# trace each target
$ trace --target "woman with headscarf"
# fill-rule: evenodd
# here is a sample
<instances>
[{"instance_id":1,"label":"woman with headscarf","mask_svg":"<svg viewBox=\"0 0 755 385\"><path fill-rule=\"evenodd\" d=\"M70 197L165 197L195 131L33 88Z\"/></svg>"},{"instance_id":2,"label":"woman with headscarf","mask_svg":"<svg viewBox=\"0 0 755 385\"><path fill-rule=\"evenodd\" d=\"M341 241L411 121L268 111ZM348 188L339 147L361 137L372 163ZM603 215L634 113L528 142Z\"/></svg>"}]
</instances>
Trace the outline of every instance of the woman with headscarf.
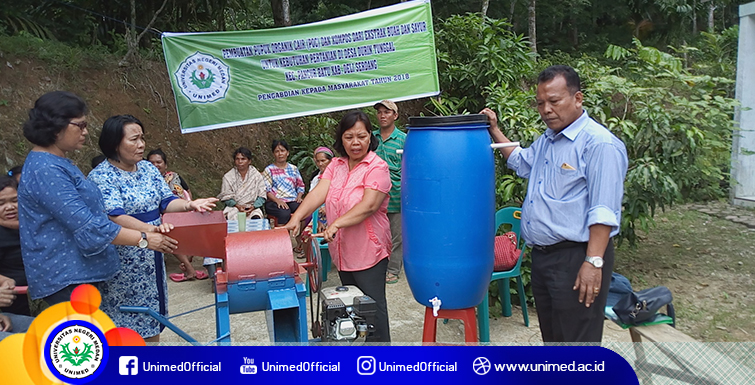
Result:
<instances>
[{"instance_id":1,"label":"woman with headscarf","mask_svg":"<svg viewBox=\"0 0 755 385\"><path fill-rule=\"evenodd\" d=\"M322 174L333 159L333 152L327 147L321 146L314 150L314 161L317 168L311 178L310 187L309 191L312 192L319 182ZM318 229L326 228L327 222L325 203L317 209ZM309 229L313 223L310 222Z\"/></svg>"}]
</instances>

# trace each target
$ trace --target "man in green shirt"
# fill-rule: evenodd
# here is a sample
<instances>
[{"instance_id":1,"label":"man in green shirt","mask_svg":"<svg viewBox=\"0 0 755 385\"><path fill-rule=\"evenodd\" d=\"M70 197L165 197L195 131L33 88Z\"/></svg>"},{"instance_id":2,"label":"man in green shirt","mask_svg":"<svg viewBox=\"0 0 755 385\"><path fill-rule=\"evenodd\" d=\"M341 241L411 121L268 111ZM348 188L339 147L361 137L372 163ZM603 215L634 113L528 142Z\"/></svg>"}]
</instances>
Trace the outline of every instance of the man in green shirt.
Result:
<instances>
[{"instance_id":1,"label":"man in green shirt","mask_svg":"<svg viewBox=\"0 0 755 385\"><path fill-rule=\"evenodd\" d=\"M390 223L392 238L392 251L387 270L386 283L392 284L398 281L403 262L401 215L401 206L400 202L401 190L401 165L402 155L395 151L404 148L406 134L395 127L395 122L398 118L398 108L395 103L389 100L384 100L374 105L380 128L372 132L377 136L379 145L375 153L388 164L392 186L389 196L389 203L387 213Z\"/></svg>"}]
</instances>

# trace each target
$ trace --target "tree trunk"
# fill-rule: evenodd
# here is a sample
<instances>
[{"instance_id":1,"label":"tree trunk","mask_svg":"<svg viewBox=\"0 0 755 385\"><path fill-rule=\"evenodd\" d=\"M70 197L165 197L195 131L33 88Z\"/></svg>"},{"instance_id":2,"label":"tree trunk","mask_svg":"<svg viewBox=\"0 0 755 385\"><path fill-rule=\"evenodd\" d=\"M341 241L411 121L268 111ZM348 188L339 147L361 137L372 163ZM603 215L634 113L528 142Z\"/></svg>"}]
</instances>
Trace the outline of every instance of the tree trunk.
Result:
<instances>
[{"instance_id":1,"label":"tree trunk","mask_svg":"<svg viewBox=\"0 0 755 385\"><path fill-rule=\"evenodd\" d=\"M225 10L227 1L223 0L219 1L215 10L215 19L217 27L219 31L224 31L227 29L226 24Z\"/></svg>"},{"instance_id":2,"label":"tree trunk","mask_svg":"<svg viewBox=\"0 0 755 385\"><path fill-rule=\"evenodd\" d=\"M536 25L536 0L530 0L528 8L529 20L528 25L529 23L529 36L531 48L532 52L537 53L537 45L536 40L537 42Z\"/></svg>"},{"instance_id":3,"label":"tree trunk","mask_svg":"<svg viewBox=\"0 0 755 385\"><path fill-rule=\"evenodd\" d=\"M275 26L291 26L289 0L271 0L271 3Z\"/></svg>"},{"instance_id":4,"label":"tree trunk","mask_svg":"<svg viewBox=\"0 0 755 385\"><path fill-rule=\"evenodd\" d=\"M483 0L482 9L482 15L483 17L487 16L487 13L489 6L490 1L488 0Z\"/></svg>"},{"instance_id":5,"label":"tree trunk","mask_svg":"<svg viewBox=\"0 0 755 385\"><path fill-rule=\"evenodd\" d=\"M126 35L128 50L127 52L118 64L120 66L124 66L128 65L130 60L136 55L139 42L142 38L152 27L160 13L161 13L169 0L164 0L161 6L154 14L151 20L141 33L137 37L135 27L136 13L135 4L136 0L130 0L131 8L131 17L132 23L127 30Z\"/></svg>"},{"instance_id":6,"label":"tree trunk","mask_svg":"<svg viewBox=\"0 0 755 385\"><path fill-rule=\"evenodd\" d=\"M692 34L694 35L696 34L698 30L697 25L697 16L696 12L697 6L697 0L693 1L692 12Z\"/></svg>"},{"instance_id":7,"label":"tree trunk","mask_svg":"<svg viewBox=\"0 0 755 385\"><path fill-rule=\"evenodd\" d=\"M576 24L573 24L572 27L571 35L572 45L575 49L578 48L579 44L579 33Z\"/></svg>"},{"instance_id":8,"label":"tree trunk","mask_svg":"<svg viewBox=\"0 0 755 385\"><path fill-rule=\"evenodd\" d=\"M716 8L712 1L709 5L708 12L708 32L714 33L713 32L715 31L714 20L714 12Z\"/></svg>"},{"instance_id":9,"label":"tree trunk","mask_svg":"<svg viewBox=\"0 0 755 385\"><path fill-rule=\"evenodd\" d=\"M514 19L515 10L516 0L511 0L510 3L509 16L508 20L510 24L511 22L512 27L510 28L515 31L517 27L517 23Z\"/></svg>"},{"instance_id":10,"label":"tree trunk","mask_svg":"<svg viewBox=\"0 0 755 385\"><path fill-rule=\"evenodd\" d=\"M127 44L127 52L123 58L119 63L120 66L126 66L134 55L136 51L137 45L137 36L135 27L136 23L136 0L130 0L130 11L131 9L130 25L127 26L125 39Z\"/></svg>"}]
</instances>

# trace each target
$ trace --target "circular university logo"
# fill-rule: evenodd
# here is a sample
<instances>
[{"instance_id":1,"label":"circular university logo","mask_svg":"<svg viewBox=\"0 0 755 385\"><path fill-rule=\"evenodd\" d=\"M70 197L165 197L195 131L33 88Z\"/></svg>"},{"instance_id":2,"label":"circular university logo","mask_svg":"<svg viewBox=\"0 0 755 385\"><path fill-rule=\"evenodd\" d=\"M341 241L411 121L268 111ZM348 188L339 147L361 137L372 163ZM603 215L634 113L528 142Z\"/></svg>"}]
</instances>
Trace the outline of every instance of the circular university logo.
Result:
<instances>
[{"instance_id":1,"label":"circular university logo","mask_svg":"<svg viewBox=\"0 0 755 385\"><path fill-rule=\"evenodd\" d=\"M108 356L108 346L104 334L95 326L89 322L78 320L71 320L58 325L49 335L45 343L45 360L51 373L62 382L74 384L81 384L91 381L104 371Z\"/></svg>"},{"instance_id":2,"label":"circular university logo","mask_svg":"<svg viewBox=\"0 0 755 385\"><path fill-rule=\"evenodd\" d=\"M197 52L186 58L179 66L175 74L176 81L183 94L188 98L191 103L210 103L225 98L227 92L229 87L230 79L229 67L219 59L207 54Z\"/></svg>"}]
</instances>

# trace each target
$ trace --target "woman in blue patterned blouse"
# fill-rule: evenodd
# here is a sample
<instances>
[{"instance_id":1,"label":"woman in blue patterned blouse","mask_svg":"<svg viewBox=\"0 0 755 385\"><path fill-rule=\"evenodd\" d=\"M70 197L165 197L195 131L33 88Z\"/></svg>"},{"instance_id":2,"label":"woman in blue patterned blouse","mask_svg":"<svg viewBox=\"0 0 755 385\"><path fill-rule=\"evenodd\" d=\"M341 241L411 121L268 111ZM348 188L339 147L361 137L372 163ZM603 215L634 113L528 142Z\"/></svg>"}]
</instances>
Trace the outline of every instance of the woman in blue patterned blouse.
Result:
<instances>
[{"instance_id":1,"label":"woman in blue patterned blouse","mask_svg":"<svg viewBox=\"0 0 755 385\"><path fill-rule=\"evenodd\" d=\"M18 192L21 249L29 286L28 293L34 299L43 298L51 305L70 300L70 294L77 285L87 283L97 285L115 275L120 265L114 245L138 245L155 250L169 252L176 248L177 242L158 232L146 233L120 226L110 221L104 211L102 196L96 185L88 181L72 161L66 158L67 153L82 148L88 134L86 116L88 107L81 98L69 92L57 91L45 94L36 101L23 128L24 135L34 146L26 159Z\"/></svg>"},{"instance_id":2,"label":"woman in blue patterned blouse","mask_svg":"<svg viewBox=\"0 0 755 385\"><path fill-rule=\"evenodd\" d=\"M89 179L99 187L104 199L104 210L115 224L145 232L156 231L169 231L173 226L161 223L160 214L167 212L196 211L208 211L215 207L216 197L189 201L176 197L156 167L143 159L145 146L143 125L138 119L130 115L112 116L105 121L99 141L100 148L107 159L90 172ZM148 307L167 317L167 290L164 260L161 253L131 246L117 246L121 267L116 275L102 284L102 302L100 307L114 322L118 327L126 327L136 331L148 342L157 342L162 327L158 321L145 314L120 312L119 307L124 305Z\"/></svg>"}]
</instances>

